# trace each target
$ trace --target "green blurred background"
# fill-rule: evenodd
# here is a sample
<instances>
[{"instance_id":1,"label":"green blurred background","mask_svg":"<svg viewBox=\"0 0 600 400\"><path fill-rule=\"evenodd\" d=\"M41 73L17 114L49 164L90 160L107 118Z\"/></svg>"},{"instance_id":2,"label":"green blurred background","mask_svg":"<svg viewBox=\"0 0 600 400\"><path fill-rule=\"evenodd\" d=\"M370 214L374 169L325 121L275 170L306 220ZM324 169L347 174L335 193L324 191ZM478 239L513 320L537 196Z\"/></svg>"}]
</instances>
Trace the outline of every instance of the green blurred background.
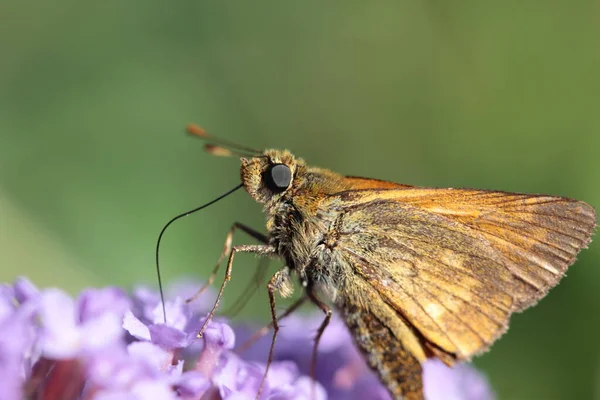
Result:
<instances>
[{"instance_id":1,"label":"green blurred background","mask_svg":"<svg viewBox=\"0 0 600 400\"><path fill-rule=\"evenodd\" d=\"M555 194L578 198L600 208L600 3L596 1L550 2L424 2L132 1L83 2L72 0L38 1L4 2L0 7L0 277L3 282L23 273L42 286L59 286L75 292L87 285L154 283L154 244L160 228L171 216L210 200L239 182L238 160L210 157L202 152L202 142L182 134L185 124L195 121L219 136L257 147L287 147L314 164L345 173L426 186L459 186ZM599 397L600 359L600 245L594 242L569 272L568 278L535 308L513 318L509 333L475 363L489 375L500 399L590 399ZM261 208L240 191L205 212L175 224L165 237L162 253L163 275L167 281L186 275L205 278L219 254L227 229L234 220L263 228ZM226 301L230 303L257 265L251 256L239 257ZM242 315L267 317L266 293L260 292Z\"/></svg>"}]
</instances>

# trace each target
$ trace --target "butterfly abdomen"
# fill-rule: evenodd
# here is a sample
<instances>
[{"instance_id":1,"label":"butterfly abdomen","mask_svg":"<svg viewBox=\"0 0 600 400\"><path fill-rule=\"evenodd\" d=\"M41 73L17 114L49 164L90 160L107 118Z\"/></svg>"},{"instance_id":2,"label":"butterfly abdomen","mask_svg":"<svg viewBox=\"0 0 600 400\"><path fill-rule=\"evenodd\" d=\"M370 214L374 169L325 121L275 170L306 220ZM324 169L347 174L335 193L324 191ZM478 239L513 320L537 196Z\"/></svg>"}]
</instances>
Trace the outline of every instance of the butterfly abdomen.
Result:
<instances>
[{"instance_id":1,"label":"butterfly abdomen","mask_svg":"<svg viewBox=\"0 0 600 400\"><path fill-rule=\"evenodd\" d=\"M351 304L347 304L342 307L343 316L356 344L364 354L369 366L374 370L396 400L424 400L422 377L422 368L419 362L402 344L393 334L391 330L386 326L373 314L363 308Z\"/></svg>"}]
</instances>

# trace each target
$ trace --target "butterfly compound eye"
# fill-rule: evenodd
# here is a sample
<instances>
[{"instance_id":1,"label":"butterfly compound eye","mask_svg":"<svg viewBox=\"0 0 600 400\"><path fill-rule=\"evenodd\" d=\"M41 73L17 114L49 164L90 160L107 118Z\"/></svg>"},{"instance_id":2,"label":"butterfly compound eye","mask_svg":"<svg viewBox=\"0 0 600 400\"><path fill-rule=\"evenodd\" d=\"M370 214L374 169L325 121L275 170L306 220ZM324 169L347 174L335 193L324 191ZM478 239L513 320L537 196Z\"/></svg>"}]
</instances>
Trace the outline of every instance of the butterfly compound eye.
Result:
<instances>
[{"instance_id":1,"label":"butterfly compound eye","mask_svg":"<svg viewBox=\"0 0 600 400\"><path fill-rule=\"evenodd\" d=\"M275 192L281 192L288 188L291 182L292 178L291 170L287 165L283 164L274 164L269 167L265 172L264 179L265 177L265 182L268 188Z\"/></svg>"}]
</instances>

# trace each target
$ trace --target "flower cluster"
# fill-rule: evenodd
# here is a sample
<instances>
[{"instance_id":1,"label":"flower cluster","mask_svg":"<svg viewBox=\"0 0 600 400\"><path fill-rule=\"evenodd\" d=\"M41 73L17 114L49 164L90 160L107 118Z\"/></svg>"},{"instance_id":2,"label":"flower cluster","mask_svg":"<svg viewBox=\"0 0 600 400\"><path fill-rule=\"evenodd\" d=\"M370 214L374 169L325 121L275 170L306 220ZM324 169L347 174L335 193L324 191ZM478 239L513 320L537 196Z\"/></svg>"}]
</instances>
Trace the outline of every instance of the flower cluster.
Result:
<instances>
[{"instance_id":1,"label":"flower cluster","mask_svg":"<svg viewBox=\"0 0 600 400\"><path fill-rule=\"evenodd\" d=\"M234 328L223 320L215 319L209 323L202 338L198 339L197 334L212 303L210 295L203 296L196 302L188 305L183 300L190 293L188 288L178 288L165 304L167 320L163 320L162 305L156 291L138 287L130 296L118 288L86 289L75 300L59 289L39 289L26 279L20 277L13 284L0 286L0 391L2 399L42 398L49 400L93 399L98 400L145 399L230 400L255 399L263 379L270 338L260 338L247 352L240 354L234 350L236 342L250 337L252 330L246 326ZM334 321L321 340L315 383L308 375L313 333L320 319L290 315L281 330L274 361L270 367L260 398L273 400L376 399L389 400L389 395L365 365L340 321ZM428 399L485 400L492 399L493 395L485 379L468 365L450 369L435 361L425 365L425 391Z\"/></svg>"}]
</instances>

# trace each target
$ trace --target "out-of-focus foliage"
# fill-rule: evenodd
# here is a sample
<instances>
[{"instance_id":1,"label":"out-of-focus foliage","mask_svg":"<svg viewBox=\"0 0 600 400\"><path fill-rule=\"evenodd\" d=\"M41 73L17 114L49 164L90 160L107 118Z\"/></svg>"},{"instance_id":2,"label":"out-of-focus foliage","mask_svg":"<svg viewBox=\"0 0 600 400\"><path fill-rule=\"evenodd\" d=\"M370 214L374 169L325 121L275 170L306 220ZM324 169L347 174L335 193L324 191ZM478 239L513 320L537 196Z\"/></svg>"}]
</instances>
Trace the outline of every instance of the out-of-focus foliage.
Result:
<instances>
[{"instance_id":1,"label":"out-of-focus foliage","mask_svg":"<svg viewBox=\"0 0 600 400\"><path fill-rule=\"evenodd\" d=\"M425 2L133 1L78 2L73 0L5 2L0 8L0 276L4 282L24 273L42 286L54 285L76 290L86 285L154 283L154 243L161 226L171 216L205 202L239 183L238 160L214 158L202 153L202 143L181 133L187 122L197 122L217 135L258 147L287 147L313 164L353 175L370 176L423 186L461 186L566 195L600 206L600 44L599 3L595 1L555 2ZM586 399L596 395L600 360L600 245L593 242L562 284L534 309L515 317L508 335L476 362L488 374L501 399ZM165 236L162 259L165 280L187 274L205 278L220 252L226 231L234 220L262 228L260 207L241 191L206 211L177 223ZM225 302L230 305L255 270L255 260L240 255ZM267 315L266 293L259 291L244 314ZM236 242L249 242L241 233Z\"/></svg>"}]
</instances>

